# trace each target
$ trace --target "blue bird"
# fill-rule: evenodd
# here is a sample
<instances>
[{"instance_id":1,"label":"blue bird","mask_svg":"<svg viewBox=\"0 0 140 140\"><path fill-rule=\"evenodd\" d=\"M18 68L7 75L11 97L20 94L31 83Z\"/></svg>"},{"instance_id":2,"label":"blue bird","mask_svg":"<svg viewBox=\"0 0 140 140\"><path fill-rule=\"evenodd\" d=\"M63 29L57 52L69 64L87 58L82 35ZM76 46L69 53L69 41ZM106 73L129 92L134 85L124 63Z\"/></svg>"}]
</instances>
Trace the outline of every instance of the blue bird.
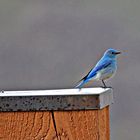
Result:
<instances>
[{"instance_id":1,"label":"blue bird","mask_svg":"<svg viewBox=\"0 0 140 140\"><path fill-rule=\"evenodd\" d=\"M103 85L105 89L107 87L105 83L105 80L108 79L114 75L117 69L117 55L121 53L121 52L114 49L110 49L106 50L103 56L95 66L95 67L91 69L87 75L80 80L78 86L77 84L76 88L82 88L83 86L83 85L92 80L94 81L98 80L96 81L100 81L104 84Z\"/></svg>"}]
</instances>

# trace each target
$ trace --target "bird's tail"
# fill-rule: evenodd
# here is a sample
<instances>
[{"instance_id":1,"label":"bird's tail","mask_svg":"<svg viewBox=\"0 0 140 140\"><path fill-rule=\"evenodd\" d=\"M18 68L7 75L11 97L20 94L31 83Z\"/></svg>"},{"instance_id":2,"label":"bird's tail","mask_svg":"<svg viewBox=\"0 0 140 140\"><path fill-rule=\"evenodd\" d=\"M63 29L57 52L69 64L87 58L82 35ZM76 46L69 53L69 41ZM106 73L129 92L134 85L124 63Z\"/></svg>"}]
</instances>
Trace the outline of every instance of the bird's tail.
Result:
<instances>
[{"instance_id":1,"label":"bird's tail","mask_svg":"<svg viewBox=\"0 0 140 140\"><path fill-rule=\"evenodd\" d=\"M75 88L82 88L82 87L84 84L85 83L83 79L82 81L81 81L77 84Z\"/></svg>"},{"instance_id":2,"label":"bird's tail","mask_svg":"<svg viewBox=\"0 0 140 140\"><path fill-rule=\"evenodd\" d=\"M78 89L82 88L82 86L88 81L84 80L81 80L76 86L75 88L80 88Z\"/></svg>"}]
</instances>

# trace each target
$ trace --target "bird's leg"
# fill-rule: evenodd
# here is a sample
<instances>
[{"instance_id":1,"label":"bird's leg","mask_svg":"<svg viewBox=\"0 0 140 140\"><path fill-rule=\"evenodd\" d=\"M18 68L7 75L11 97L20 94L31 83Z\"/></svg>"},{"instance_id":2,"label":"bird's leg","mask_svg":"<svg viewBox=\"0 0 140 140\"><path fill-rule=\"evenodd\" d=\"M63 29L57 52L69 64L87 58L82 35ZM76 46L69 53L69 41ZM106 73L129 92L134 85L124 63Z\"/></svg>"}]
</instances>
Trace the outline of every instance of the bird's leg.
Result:
<instances>
[{"instance_id":1,"label":"bird's leg","mask_svg":"<svg viewBox=\"0 0 140 140\"><path fill-rule=\"evenodd\" d=\"M108 88L107 87L105 83L103 79L102 82L104 86L104 88Z\"/></svg>"}]
</instances>

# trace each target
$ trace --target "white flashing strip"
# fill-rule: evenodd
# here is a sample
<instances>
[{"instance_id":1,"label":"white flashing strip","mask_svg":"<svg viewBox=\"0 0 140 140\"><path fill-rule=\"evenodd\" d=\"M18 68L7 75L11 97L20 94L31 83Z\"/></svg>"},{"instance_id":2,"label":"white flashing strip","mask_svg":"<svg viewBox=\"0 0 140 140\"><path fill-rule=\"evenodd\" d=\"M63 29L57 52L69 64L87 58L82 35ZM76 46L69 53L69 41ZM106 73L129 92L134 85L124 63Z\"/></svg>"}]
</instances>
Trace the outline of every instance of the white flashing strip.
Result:
<instances>
[{"instance_id":1,"label":"white flashing strip","mask_svg":"<svg viewBox=\"0 0 140 140\"><path fill-rule=\"evenodd\" d=\"M101 94L110 90L110 88L102 88L98 87L100 88L96 87L98 88L90 88L74 89L66 89L50 90L33 90L17 91L4 91L0 92L0 97L18 96L59 96L66 95L64 96L71 95L97 95Z\"/></svg>"}]
</instances>

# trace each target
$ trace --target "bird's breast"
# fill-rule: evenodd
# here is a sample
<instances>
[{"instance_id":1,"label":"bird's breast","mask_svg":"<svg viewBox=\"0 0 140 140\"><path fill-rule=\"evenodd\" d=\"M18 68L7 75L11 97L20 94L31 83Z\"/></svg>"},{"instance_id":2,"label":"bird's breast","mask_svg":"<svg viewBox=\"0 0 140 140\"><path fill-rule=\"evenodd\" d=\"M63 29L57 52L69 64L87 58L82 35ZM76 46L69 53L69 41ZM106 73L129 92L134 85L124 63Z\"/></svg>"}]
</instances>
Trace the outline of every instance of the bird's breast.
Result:
<instances>
[{"instance_id":1,"label":"bird's breast","mask_svg":"<svg viewBox=\"0 0 140 140\"><path fill-rule=\"evenodd\" d=\"M117 68L113 65L113 66L108 67L99 71L98 72L96 75L96 79L99 80L105 80L111 78L115 73Z\"/></svg>"}]
</instances>

